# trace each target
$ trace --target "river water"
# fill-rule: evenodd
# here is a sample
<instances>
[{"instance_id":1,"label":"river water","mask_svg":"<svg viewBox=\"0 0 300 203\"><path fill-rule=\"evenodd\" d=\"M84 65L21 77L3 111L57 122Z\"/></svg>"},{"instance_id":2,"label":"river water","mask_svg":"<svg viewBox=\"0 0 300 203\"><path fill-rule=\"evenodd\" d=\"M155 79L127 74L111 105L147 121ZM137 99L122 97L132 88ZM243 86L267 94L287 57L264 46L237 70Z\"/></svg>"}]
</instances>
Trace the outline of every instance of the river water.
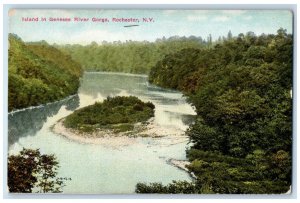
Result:
<instances>
[{"instance_id":1,"label":"river water","mask_svg":"<svg viewBox=\"0 0 300 203\"><path fill-rule=\"evenodd\" d=\"M134 193L136 183L141 182L147 183L152 182L161 182L166 185L174 180L191 180L189 174L168 163L170 159L186 160L185 151L189 140L183 136L186 129L193 120L195 113L194 109L188 104L180 92L164 89L148 84L147 76L111 73L85 73L82 79L78 94L60 101L42 106L21 111L10 113L8 119L8 136L9 154L17 154L23 147L35 149L39 148L42 153L55 154L59 162L60 167L58 176L71 178L63 189L63 193L74 194L123 194ZM60 119L70 114L76 109L92 104L96 101L102 101L108 96L117 96L134 95L144 101L151 101L155 106L155 112L154 123L158 125L160 130L165 136L158 138L134 138L134 142L126 145L114 146L107 145L85 144L73 141L52 132L51 127Z\"/></svg>"}]
</instances>

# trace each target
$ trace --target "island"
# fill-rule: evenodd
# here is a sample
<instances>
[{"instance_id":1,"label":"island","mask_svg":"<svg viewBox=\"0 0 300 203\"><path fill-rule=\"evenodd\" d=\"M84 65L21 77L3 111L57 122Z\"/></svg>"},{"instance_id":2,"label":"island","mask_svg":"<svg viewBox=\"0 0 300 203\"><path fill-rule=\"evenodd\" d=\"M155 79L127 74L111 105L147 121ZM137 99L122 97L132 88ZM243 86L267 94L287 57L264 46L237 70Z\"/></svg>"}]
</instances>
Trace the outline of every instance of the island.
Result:
<instances>
[{"instance_id":1,"label":"island","mask_svg":"<svg viewBox=\"0 0 300 203\"><path fill-rule=\"evenodd\" d=\"M52 129L55 132L68 138L82 143L101 144L107 140L112 141L110 138L119 138L115 141L119 144L125 144L128 140L127 138L145 137L149 136L156 137L157 133L153 133L148 129L153 129L153 121L155 105L150 102L144 102L134 96L117 96L115 97L108 97L102 102L95 102L95 104L78 109L71 114L57 122Z\"/></svg>"}]
</instances>

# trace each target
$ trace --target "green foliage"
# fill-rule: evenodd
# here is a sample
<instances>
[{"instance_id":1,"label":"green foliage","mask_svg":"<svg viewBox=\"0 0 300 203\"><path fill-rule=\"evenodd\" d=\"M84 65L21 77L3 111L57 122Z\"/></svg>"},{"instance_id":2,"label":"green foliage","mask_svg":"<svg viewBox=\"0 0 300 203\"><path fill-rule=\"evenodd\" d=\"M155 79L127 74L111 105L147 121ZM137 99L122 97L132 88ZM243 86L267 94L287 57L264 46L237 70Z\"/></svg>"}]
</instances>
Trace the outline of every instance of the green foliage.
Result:
<instances>
[{"instance_id":1,"label":"green foliage","mask_svg":"<svg viewBox=\"0 0 300 203\"><path fill-rule=\"evenodd\" d=\"M76 93L79 86L79 78L82 73L81 66L72 60L71 57L63 53L57 49L45 43L33 43L25 44L18 36L11 34L9 36L9 59L8 66L9 64L8 77L8 106L10 111L31 106L35 106L49 102L55 101Z\"/></svg>"},{"instance_id":2,"label":"green foliage","mask_svg":"<svg viewBox=\"0 0 300 203\"><path fill-rule=\"evenodd\" d=\"M140 183L136 184L136 193L175 193L198 194L274 194L286 192L290 186L290 158L287 152L280 151L275 154L268 156L261 150L256 150L245 158L238 158L223 155L213 152L191 149L187 151L188 158L190 159L191 163L188 167L189 171L194 173L197 178L193 182L181 181L174 181L172 183L165 186L160 183L152 183L148 184Z\"/></svg>"},{"instance_id":3,"label":"green foliage","mask_svg":"<svg viewBox=\"0 0 300 203\"><path fill-rule=\"evenodd\" d=\"M8 184L9 192L16 193L31 193L35 191L41 193L57 193L62 192L61 188L65 186L64 182L70 179L66 178L57 178L57 171L59 167L57 159L54 155L45 155L41 154L39 150L26 149L25 148L17 155L10 155L8 159Z\"/></svg>"},{"instance_id":4,"label":"green foliage","mask_svg":"<svg viewBox=\"0 0 300 203\"><path fill-rule=\"evenodd\" d=\"M250 161L248 159L240 158L224 155L221 154L221 153L209 151L200 150L193 148L192 148L186 151L188 159L191 161L196 160L202 160L208 162L215 162L213 161L220 162L225 162L230 165L228 166L234 166L232 167L238 166L249 165L250 163Z\"/></svg>"},{"instance_id":5,"label":"green foliage","mask_svg":"<svg viewBox=\"0 0 300 203\"><path fill-rule=\"evenodd\" d=\"M185 48L200 48L209 46L209 43L204 40L200 37L191 36L189 37L181 37L175 36L167 39L164 36L162 39L158 39L154 42L142 41L144 42L132 41L127 41L123 43L119 41L109 43L104 41L100 44L93 42L89 45L84 46L76 44L77 45L61 45L56 47L66 53L71 55L73 59L82 64L84 69L88 71L111 71L116 72L139 73L149 73L150 69L166 54L173 53Z\"/></svg>"},{"instance_id":6,"label":"green foliage","mask_svg":"<svg viewBox=\"0 0 300 203\"><path fill-rule=\"evenodd\" d=\"M275 154L268 155L262 150L256 150L251 153L245 158L236 158L199 150L191 149L191 151L187 154L192 162L188 167L197 177L197 182L200 188L210 188L212 193L217 193L254 194L263 194L282 193L287 191L291 183L290 176L289 156L286 152L280 151ZM281 171L281 176L276 176L272 175L279 169L282 171L283 167L274 167L274 156L278 157L278 153L280 157L281 166L285 165L285 172Z\"/></svg>"},{"instance_id":7,"label":"green foliage","mask_svg":"<svg viewBox=\"0 0 300 203\"><path fill-rule=\"evenodd\" d=\"M292 100L289 93L292 87L292 36L281 29L277 35L262 35L257 37L253 33L249 33L244 37L240 35L215 46L211 49L184 49L177 53L167 55L152 68L149 77L149 81L160 86L178 89L184 91L190 101L196 108L199 119L191 126L187 133L196 148L211 151L216 151L238 157L244 157L251 151L262 148L271 153L279 150L290 151L291 145L291 124Z\"/></svg>"},{"instance_id":8,"label":"green foliage","mask_svg":"<svg viewBox=\"0 0 300 203\"><path fill-rule=\"evenodd\" d=\"M160 183L151 183L148 185L145 183L138 183L136 186L136 190L134 190L138 193L150 193L169 194L179 194L177 193L186 194L194 194L199 193L196 184L192 182L182 181L173 181L173 182L165 186Z\"/></svg>"},{"instance_id":9,"label":"green foliage","mask_svg":"<svg viewBox=\"0 0 300 203\"><path fill-rule=\"evenodd\" d=\"M283 29L279 29L277 35L266 35L256 36L251 31L245 35L241 34L237 37L232 37L209 49L184 49L176 53L168 54L150 70L149 81L159 86L173 88L183 91L191 104L195 106L198 117L194 123L190 126L186 133L194 145L187 152L187 156L192 163L187 168L197 176L196 185L198 193L283 193L287 191L291 183L291 155L292 133L292 99L290 93L292 88L293 42L292 35L288 34Z\"/></svg>"},{"instance_id":10,"label":"green foliage","mask_svg":"<svg viewBox=\"0 0 300 203\"><path fill-rule=\"evenodd\" d=\"M179 89L181 79L190 72L196 70L196 61L199 56L201 50L189 48L191 49L184 49L176 53L172 54L166 55L163 61L158 62L158 64L152 68L149 77L149 82L156 84L158 84L163 87L167 87L177 89Z\"/></svg>"},{"instance_id":11,"label":"green foliage","mask_svg":"<svg viewBox=\"0 0 300 203\"><path fill-rule=\"evenodd\" d=\"M154 105L150 102L145 103L140 100L136 97L132 96L127 97L123 96L112 97L114 98L109 97L101 103L97 102L93 105L88 106L75 111L70 115L65 118L64 123L66 127L70 128L74 128L82 131L89 132L93 131L97 128L105 128L112 129L116 132L122 132L129 131L133 129L133 124L140 122L145 122L150 118L154 116Z\"/></svg>"},{"instance_id":12,"label":"green foliage","mask_svg":"<svg viewBox=\"0 0 300 203\"><path fill-rule=\"evenodd\" d=\"M124 124L115 125L113 126L114 132L118 133L119 132L123 132L132 131L134 129L134 125L126 123Z\"/></svg>"}]
</instances>

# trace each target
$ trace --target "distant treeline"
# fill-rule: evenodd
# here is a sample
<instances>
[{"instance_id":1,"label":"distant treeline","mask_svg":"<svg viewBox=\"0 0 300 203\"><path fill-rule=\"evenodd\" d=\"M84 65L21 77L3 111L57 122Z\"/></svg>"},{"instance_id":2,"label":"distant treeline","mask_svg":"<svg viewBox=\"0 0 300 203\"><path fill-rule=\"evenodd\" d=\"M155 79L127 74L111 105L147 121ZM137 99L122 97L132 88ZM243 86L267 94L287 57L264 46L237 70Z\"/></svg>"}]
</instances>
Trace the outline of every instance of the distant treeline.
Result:
<instances>
[{"instance_id":1,"label":"distant treeline","mask_svg":"<svg viewBox=\"0 0 300 203\"><path fill-rule=\"evenodd\" d=\"M8 107L10 111L27 107L34 106L61 99L69 95L75 94L79 86L79 78L82 74L81 65L73 60L72 60L70 56L63 53L54 47L49 45L45 42L31 43L24 43L17 35L9 34L9 46L8 79L9 77L8 86Z\"/></svg>"},{"instance_id":2,"label":"distant treeline","mask_svg":"<svg viewBox=\"0 0 300 203\"><path fill-rule=\"evenodd\" d=\"M125 42L117 41L110 43L104 41L100 44L93 42L90 44L85 46L76 44L74 45L53 45L68 54L70 54L74 60L78 61L83 66L84 70L91 71L109 71L116 72L137 73L142 74L140 73L148 74L152 66L155 66L156 62L162 59L164 55L177 52L182 49L189 48L195 48L199 49L212 46L211 34L206 41L199 37L192 36L188 37L183 37L175 36L168 38L157 39L155 42L141 41L132 41L130 40Z\"/></svg>"},{"instance_id":3,"label":"distant treeline","mask_svg":"<svg viewBox=\"0 0 300 203\"><path fill-rule=\"evenodd\" d=\"M193 145L187 152L187 156L192 163L187 168L197 176L196 181L191 183L178 181L165 186L156 182L149 185L141 183L137 185L136 191L140 193L269 193L286 193L291 184L292 136L292 100L291 96L293 61L293 38L291 34L287 34L285 30L279 29L276 35L271 34L258 36L250 32L245 35L241 34L216 45L212 48L200 49L190 48L166 55L152 68L149 77L150 82L160 86L179 90L184 92L190 102L196 109L198 115L195 123L190 126L186 133Z\"/></svg>"}]
</instances>

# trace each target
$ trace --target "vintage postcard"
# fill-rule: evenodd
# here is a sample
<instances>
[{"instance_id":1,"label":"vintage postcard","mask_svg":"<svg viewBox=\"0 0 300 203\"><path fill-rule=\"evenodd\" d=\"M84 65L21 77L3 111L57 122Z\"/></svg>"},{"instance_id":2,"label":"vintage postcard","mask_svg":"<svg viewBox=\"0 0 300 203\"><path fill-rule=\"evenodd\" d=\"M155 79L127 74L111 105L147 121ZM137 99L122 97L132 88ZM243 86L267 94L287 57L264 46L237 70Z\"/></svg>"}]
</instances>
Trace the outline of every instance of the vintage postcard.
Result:
<instances>
[{"instance_id":1,"label":"vintage postcard","mask_svg":"<svg viewBox=\"0 0 300 203\"><path fill-rule=\"evenodd\" d=\"M11 193L113 194L276 194L289 195L292 190L292 108L293 38L293 13L288 10L211 10L91 9L28 9L9 9L8 16L8 128L7 190Z\"/></svg>"}]
</instances>

